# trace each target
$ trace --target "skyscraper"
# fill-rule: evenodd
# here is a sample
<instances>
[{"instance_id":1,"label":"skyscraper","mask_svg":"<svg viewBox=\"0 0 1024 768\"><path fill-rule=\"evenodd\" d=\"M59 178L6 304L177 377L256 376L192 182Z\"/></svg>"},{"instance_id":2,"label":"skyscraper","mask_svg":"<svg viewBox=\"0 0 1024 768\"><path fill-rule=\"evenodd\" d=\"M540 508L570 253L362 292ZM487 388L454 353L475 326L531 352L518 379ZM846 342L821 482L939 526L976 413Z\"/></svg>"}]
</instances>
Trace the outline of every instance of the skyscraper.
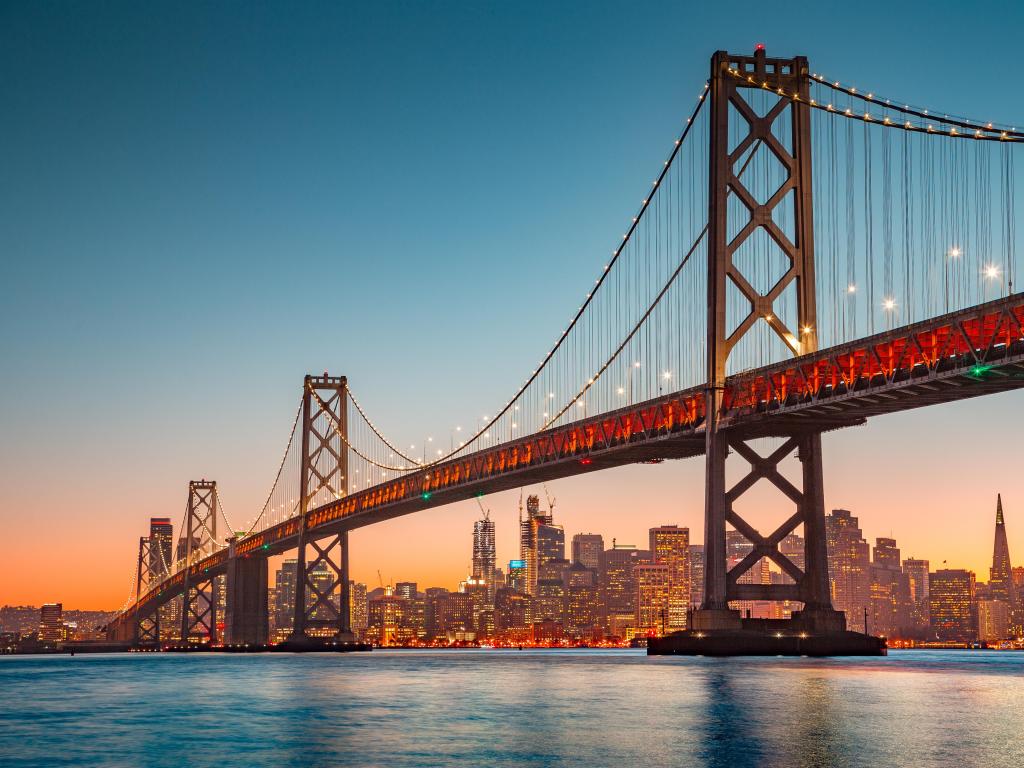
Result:
<instances>
[{"instance_id":1,"label":"skyscraper","mask_svg":"<svg viewBox=\"0 0 1024 768\"><path fill-rule=\"evenodd\" d=\"M975 574L971 571L956 569L941 569L930 574L929 583L929 598L932 634L936 639L960 642L969 642L976 639L976 629L974 611L975 585Z\"/></svg>"},{"instance_id":2,"label":"skyscraper","mask_svg":"<svg viewBox=\"0 0 1024 768\"><path fill-rule=\"evenodd\" d=\"M367 589L366 584L350 581L350 629L358 640L365 638L368 624L368 616Z\"/></svg>"},{"instance_id":3,"label":"skyscraper","mask_svg":"<svg viewBox=\"0 0 1024 768\"><path fill-rule=\"evenodd\" d=\"M907 577L910 596L910 633L913 637L922 638L927 636L930 623L929 590L929 560L911 559L903 560L903 573Z\"/></svg>"},{"instance_id":4,"label":"skyscraper","mask_svg":"<svg viewBox=\"0 0 1024 768\"><path fill-rule=\"evenodd\" d=\"M472 576L474 580L486 583L487 601L487 606L493 606L494 596L496 588L495 577L496 552L495 543L495 523L489 518L489 514L485 512L483 519L474 522L473 535L472 566Z\"/></svg>"},{"instance_id":5,"label":"skyscraper","mask_svg":"<svg viewBox=\"0 0 1024 768\"><path fill-rule=\"evenodd\" d=\"M572 562L580 564L599 573L604 549L603 537L599 534L581 534L575 534L572 540Z\"/></svg>"},{"instance_id":6,"label":"skyscraper","mask_svg":"<svg viewBox=\"0 0 1024 768\"><path fill-rule=\"evenodd\" d=\"M870 547L863 537L858 520L848 510L834 509L826 518L826 530L828 553L828 566L834 609L845 612L848 630L863 631L865 612L869 606L870 590Z\"/></svg>"},{"instance_id":7,"label":"skyscraper","mask_svg":"<svg viewBox=\"0 0 1024 768\"><path fill-rule=\"evenodd\" d=\"M872 563L870 567L870 620L868 629L873 634L889 637L902 636L906 634L905 630L912 625L911 616L910 578L901 571L900 564L900 552L894 539L881 537L876 539Z\"/></svg>"},{"instance_id":8,"label":"skyscraper","mask_svg":"<svg viewBox=\"0 0 1024 768\"><path fill-rule=\"evenodd\" d=\"M590 638L599 633L601 618L600 592L597 571L577 561L572 563L563 573L565 584L565 628L572 636Z\"/></svg>"},{"instance_id":9,"label":"skyscraper","mask_svg":"<svg viewBox=\"0 0 1024 768\"><path fill-rule=\"evenodd\" d=\"M650 562L650 551L639 550L633 545L618 545L613 539L613 547L604 553L604 565L601 577L601 585L605 615L605 629L608 635L625 638L627 629L635 625L636 615L637 579L635 570L637 565Z\"/></svg>"},{"instance_id":10,"label":"skyscraper","mask_svg":"<svg viewBox=\"0 0 1024 768\"><path fill-rule=\"evenodd\" d=\"M62 603L49 603L43 605L40 610L39 641L47 645L54 645L60 643L64 638L62 608Z\"/></svg>"},{"instance_id":11,"label":"skyscraper","mask_svg":"<svg viewBox=\"0 0 1024 768\"><path fill-rule=\"evenodd\" d=\"M649 535L651 556L653 564L664 565L668 568L668 577L666 614L663 629L664 633L686 629L691 597L691 584L689 538L689 530L675 525L668 525L649 529Z\"/></svg>"},{"instance_id":12,"label":"skyscraper","mask_svg":"<svg viewBox=\"0 0 1024 768\"><path fill-rule=\"evenodd\" d=\"M701 544L690 544L690 551L691 577L691 607L698 608L702 605L704 597L704 546Z\"/></svg>"},{"instance_id":13,"label":"skyscraper","mask_svg":"<svg viewBox=\"0 0 1024 768\"><path fill-rule=\"evenodd\" d=\"M173 533L173 527L170 518L150 518L150 556L149 569L155 579L159 579L167 575L172 567Z\"/></svg>"},{"instance_id":14,"label":"skyscraper","mask_svg":"<svg viewBox=\"0 0 1024 768\"><path fill-rule=\"evenodd\" d=\"M636 610L634 629L634 636L662 636L668 632L668 618L671 578L671 567L667 564L654 564L648 563L637 565L635 569L637 589Z\"/></svg>"},{"instance_id":15,"label":"skyscraper","mask_svg":"<svg viewBox=\"0 0 1024 768\"><path fill-rule=\"evenodd\" d=\"M275 574L275 585L273 609L271 613L272 622L271 635L275 642L280 642L285 640L290 636L294 622L295 597L297 574L297 559L285 559Z\"/></svg>"},{"instance_id":16,"label":"skyscraper","mask_svg":"<svg viewBox=\"0 0 1024 768\"><path fill-rule=\"evenodd\" d=\"M525 560L510 560L508 564L508 571L506 581L508 587L518 592L525 594L527 593L527 572Z\"/></svg>"},{"instance_id":17,"label":"skyscraper","mask_svg":"<svg viewBox=\"0 0 1024 768\"><path fill-rule=\"evenodd\" d=\"M535 597L537 593L537 583L541 566L550 559L564 559L564 532L561 527L553 525L553 517L550 511L544 512L540 510L539 497L531 494L527 499L527 517L523 518L520 509L520 559L526 563L527 577L527 593Z\"/></svg>"},{"instance_id":18,"label":"skyscraper","mask_svg":"<svg viewBox=\"0 0 1024 768\"><path fill-rule=\"evenodd\" d=\"M1009 607L1016 605L1016 598L1013 577L1013 571L1010 559L1001 498L1001 494L997 494L997 501L993 556L989 582L990 599L1002 601Z\"/></svg>"}]
</instances>

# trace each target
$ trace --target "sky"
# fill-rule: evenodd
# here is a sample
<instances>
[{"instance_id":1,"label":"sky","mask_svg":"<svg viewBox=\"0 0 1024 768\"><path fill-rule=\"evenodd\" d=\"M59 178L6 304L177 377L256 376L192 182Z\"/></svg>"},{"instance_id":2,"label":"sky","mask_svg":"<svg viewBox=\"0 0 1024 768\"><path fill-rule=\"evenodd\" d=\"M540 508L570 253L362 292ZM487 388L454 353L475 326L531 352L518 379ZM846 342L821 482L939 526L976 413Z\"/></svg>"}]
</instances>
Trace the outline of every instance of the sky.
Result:
<instances>
[{"instance_id":1,"label":"sky","mask_svg":"<svg viewBox=\"0 0 1024 768\"><path fill-rule=\"evenodd\" d=\"M561 331L573 302L617 240L707 75L709 58L717 48L745 52L764 42L771 56L806 55L815 69L935 108L1024 125L1024 102L1000 73L1015 71L1024 9L1011 3L991 14L962 3L791 3L784 14L767 4L404 2L366 3L0 3L0 576L0 605L60 601L72 608L116 608L128 597L138 540L152 515L180 519L189 479L216 478L229 513L245 520L264 502L307 371L346 375L375 422L401 444L444 433L503 402ZM1023 392L878 418L866 426L825 435L826 504L857 513L867 538L894 535L904 554L973 569L987 579L996 493L1003 493L1012 556L1024 563L1024 479L1019 471ZM629 467L548 484L566 533L591 532L642 546L649 526L676 522L702 538L703 462L698 460ZM351 534L352 576L375 587L378 579L453 587L468 571L475 503L465 502L362 529ZM496 521L499 563L514 557L518 490L485 499ZM759 492L746 501L751 522L779 519L775 500Z\"/></svg>"}]
</instances>

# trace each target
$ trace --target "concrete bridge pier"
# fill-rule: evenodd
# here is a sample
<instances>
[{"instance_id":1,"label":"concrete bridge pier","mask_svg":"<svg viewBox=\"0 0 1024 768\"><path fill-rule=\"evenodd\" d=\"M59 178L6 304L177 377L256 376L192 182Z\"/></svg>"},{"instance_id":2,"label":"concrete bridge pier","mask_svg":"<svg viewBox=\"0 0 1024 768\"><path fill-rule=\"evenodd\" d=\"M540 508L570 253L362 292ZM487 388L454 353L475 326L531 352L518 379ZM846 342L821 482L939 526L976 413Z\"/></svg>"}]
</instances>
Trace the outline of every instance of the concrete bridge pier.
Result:
<instances>
[{"instance_id":1,"label":"concrete bridge pier","mask_svg":"<svg viewBox=\"0 0 1024 768\"><path fill-rule=\"evenodd\" d=\"M229 555L226 574L226 602L224 640L226 644L266 645L269 641L268 586L268 564L266 558L252 555L238 556L236 552L236 538L229 539Z\"/></svg>"}]
</instances>

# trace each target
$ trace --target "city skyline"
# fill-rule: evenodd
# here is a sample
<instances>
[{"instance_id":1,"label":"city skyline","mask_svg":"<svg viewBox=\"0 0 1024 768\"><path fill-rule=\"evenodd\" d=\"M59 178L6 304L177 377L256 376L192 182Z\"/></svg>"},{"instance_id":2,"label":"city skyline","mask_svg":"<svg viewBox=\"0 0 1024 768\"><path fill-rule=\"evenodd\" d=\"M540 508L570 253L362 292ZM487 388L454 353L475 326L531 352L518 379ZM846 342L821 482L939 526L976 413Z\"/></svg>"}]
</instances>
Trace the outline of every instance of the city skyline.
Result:
<instances>
[{"instance_id":1,"label":"city skyline","mask_svg":"<svg viewBox=\"0 0 1024 768\"><path fill-rule=\"evenodd\" d=\"M201 24L178 8L111 23L100 11L18 8L6 17L0 63L16 75L0 85L20 119L5 126L3 204L10 215L0 237L10 301L0 306L0 354L14 373L0 381L0 487L6 536L0 551L0 601L120 606L130 589L133 547L152 515L178 521L189 479L216 476L229 515L240 524L262 505L303 374L325 370L347 375L384 432L420 446L429 436L443 446L501 403L564 325L567 311L611 252L707 75L709 45L747 51L758 41L781 53L807 55L819 70L964 114L989 115L1024 125L1019 104L933 51L931 40L946 39L938 19L911 17L876 30L876 43L931 62L929 72L865 57L862 40L809 40L783 20L754 14L712 44L702 30L723 18L714 8L660 17L598 5L582 19L564 14L540 29L507 10L467 11L469 26L451 25L425 8L339 16L253 10L253 26L239 28L228 11L207 8ZM1009 509L1024 498L1014 473L1014 430L986 431L983 452L962 442L1013 412L1021 397L1012 393L888 416L824 436L825 507L854 509L866 527L912 544L916 556L941 557L982 574L985 568L983 525L986 496L956 476L998 477ZM672 520L703 536L703 461L622 468L553 484L552 492L575 500L562 517L569 530L610 530L639 542L649 524ZM459 532L477 510L465 502L352 533L352 574L365 581L403 566L441 583L457 583L466 567ZM308 287L299 264L346 288L316 332L305 324L295 302ZM988 25L968 13L957 26L961 44L984 39L996 68L1014 66L1012 25ZM514 548L509 522L517 492L492 496L500 557ZM459 327L460 345L405 344L411 323L436 336ZM489 312L529 305L497 345ZM36 375L74 381L58 398L39 398ZM264 57L261 23L276 28L284 41L280 58ZM594 41L615 35L620 54L594 56ZM341 46L322 29L367 29ZM776 514L782 507L755 494L745 505ZM392 312L380 313L380 292L349 286L386 286ZM1011 552L1024 548L1024 529L1010 525ZM48 53L56 49L79 64L57 68ZM642 121L618 113L623 102L643 109ZM436 538L430 557L406 543ZM828 9L812 8L806 22L829 19ZM912 23L922 34L909 44L901 30ZM65 104L64 120L52 120L52 103ZM424 407L404 407L413 388ZM57 481L41 455L62 467ZM59 567L39 567L44 550ZM374 79L359 76L374 61ZM435 108L439 91L450 108Z\"/></svg>"}]
</instances>

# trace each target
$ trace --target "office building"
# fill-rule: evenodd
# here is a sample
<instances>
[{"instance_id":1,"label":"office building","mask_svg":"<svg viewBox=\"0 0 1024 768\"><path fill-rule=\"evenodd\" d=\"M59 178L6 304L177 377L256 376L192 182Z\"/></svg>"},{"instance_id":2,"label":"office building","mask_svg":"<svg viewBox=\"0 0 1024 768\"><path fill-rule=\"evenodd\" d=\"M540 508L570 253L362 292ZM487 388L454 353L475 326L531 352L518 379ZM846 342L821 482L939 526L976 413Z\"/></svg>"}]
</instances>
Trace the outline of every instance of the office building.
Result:
<instances>
[{"instance_id":1,"label":"office building","mask_svg":"<svg viewBox=\"0 0 1024 768\"><path fill-rule=\"evenodd\" d=\"M39 641L45 645L58 645L65 639L62 607L62 603L49 603L41 606L40 612Z\"/></svg>"},{"instance_id":2,"label":"office building","mask_svg":"<svg viewBox=\"0 0 1024 768\"><path fill-rule=\"evenodd\" d=\"M649 539L652 564L666 566L668 570L667 600L664 633L687 629L691 595L691 580L689 530L672 524L649 529Z\"/></svg>"},{"instance_id":3,"label":"office building","mask_svg":"<svg viewBox=\"0 0 1024 768\"><path fill-rule=\"evenodd\" d=\"M633 545L618 545L613 539L613 546L604 553L603 571L601 575L601 588L605 613L605 632L610 636L622 638L627 637L627 630L635 626L637 589L636 566L650 562L650 551L640 550Z\"/></svg>"},{"instance_id":4,"label":"office building","mask_svg":"<svg viewBox=\"0 0 1024 768\"><path fill-rule=\"evenodd\" d=\"M835 509L825 517L828 554L828 565L833 607L845 613L848 630L864 631L865 622L870 603L870 548L861 531L858 519L847 510Z\"/></svg>"},{"instance_id":5,"label":"office building","mask_svg":"<svg viewBox=\"0 0 1024 768\"><path fill-rule=\"evenodd\" d=\"M633 629L633 636L661 636L667 633L670 590L671 567L666 564L647 563L636 566L636 578L637 590L635 622Z\"/></svg>"},{"instance_id":6,"label":"office building","mask_svg":"<svg viewBox=\"0 0 1024 768\"><path fill-rule=\"evenodd\" d=\"M957 642L971 642L977 638L976 621L974 610L975 588L975 574L971 571L959 569L941 569L930 574L929 583L929 602L932 636L936 639Z\"/></svg>"},{"instance_id":7,"label":"office building","mask_svg":"<svg viewBox=\"0 0 1024 768\"><path fill-rule=\"evenodd\" d=\"M274 593L274 601L270 612L271 628L271 637L274 642L281 642L287 639L291 634L294 623L295 600L297 573L297 559L285 559L275 574Z\"/></svg>"},{"instance_id":8,"label":"office building","mask_svg":"<svg viewBox=\"0 0 1024 768\"><path fill-rule=\"evenodd\" d=\"M604 550L604 540L600 534L581 533L573 536L572 543L572 562L581 564L585 567L597 572L601 571L601 561Z\"/></svg>"},{"instance_id":9,"label":"office building","mask_svg":"<svg viewBox=\"0 0 1024 768\"><path fill-rule=\"evenodd\" d=\"M691 608L698 609L702 605L704 597L705 581L704 565L705 561L704 554L704 545L700 544L691 544L690 549L691 583Z\"/></svg>"},{"instance_id":10,"label":"office building","mask_svg":"<svg viewBox=\"0 0 1024 768\"><path fill-rule=\"evenodd\" d=\"M495 571L496 560L495 527L494 521L485 513L483 519L474 522L473 535L472 562L472 579L485 583L487 587L487 595L486 604L492 607L496 588Z\"/></svg>"},{"instance_id":11,"label":"office building","mask_svg":"<svg viewBox=\"0 0 1024 768\"><path fill-rule=\"evenodd\" d=\"M978 623L978 640L991 644L1010 637L1010 607L1005 601L997 599L983 599L977 601Z\"/></svg>"}]
</instances>

